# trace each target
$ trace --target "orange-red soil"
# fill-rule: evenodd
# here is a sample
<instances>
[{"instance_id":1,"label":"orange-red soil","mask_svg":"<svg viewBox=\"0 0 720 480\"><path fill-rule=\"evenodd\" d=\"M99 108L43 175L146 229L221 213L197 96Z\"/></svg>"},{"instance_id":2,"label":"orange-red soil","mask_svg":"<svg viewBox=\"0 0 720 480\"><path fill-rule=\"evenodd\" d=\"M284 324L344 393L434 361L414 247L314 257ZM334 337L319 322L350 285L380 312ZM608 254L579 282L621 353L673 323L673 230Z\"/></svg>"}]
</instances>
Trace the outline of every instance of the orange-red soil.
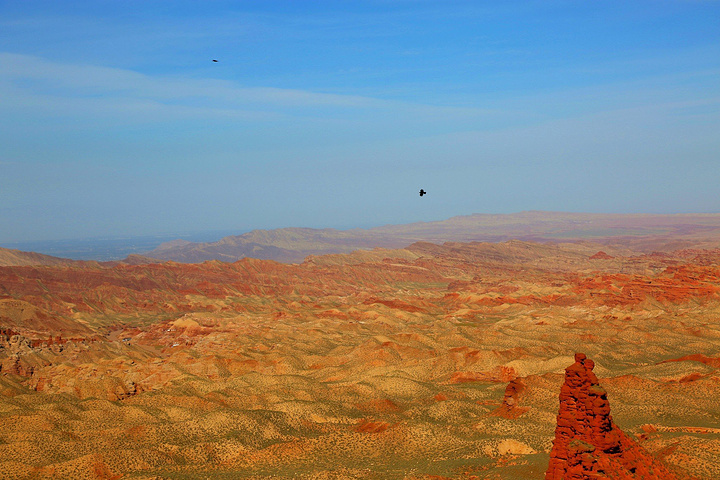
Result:
<instances>
[{"instance_id":1,"label":"orange-red soil","mask_svg":"<svg viewBox=\"0 0 720 480\"><path fill-rule=\"evenodd\" d=\"M633 253L626 248L580 243L551 245L512 241L504 243L417 243L405 249L312 257L300 265L246 259L234 263L106 265L97 264L0 267L0 479L71 478L411 478L542 479L550 464L557 418L584 387L598 393L596 374L607 394L594 395L600 411L611 401L614 415L584 413L583 421L600 429L588 437L580 422L570 424L564 455L573 449L585 472L599 471L592 459L613 458L616 444L639 458L657 458L675 477L720 478L720 353L720 254L700 249L654 254ZM595 360L594 371L578 370L577 385L558 400L567 366L579 350Z\"/></svg>"}]
</instances>

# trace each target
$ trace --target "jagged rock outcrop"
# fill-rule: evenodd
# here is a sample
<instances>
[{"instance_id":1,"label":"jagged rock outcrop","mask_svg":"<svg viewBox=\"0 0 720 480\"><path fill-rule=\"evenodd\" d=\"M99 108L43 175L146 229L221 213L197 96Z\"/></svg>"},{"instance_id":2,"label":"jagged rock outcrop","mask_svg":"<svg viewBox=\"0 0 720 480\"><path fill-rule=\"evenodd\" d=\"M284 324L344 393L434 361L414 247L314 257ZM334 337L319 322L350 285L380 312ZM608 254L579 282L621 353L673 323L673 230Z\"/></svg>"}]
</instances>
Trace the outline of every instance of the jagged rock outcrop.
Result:
<instances>
[{"instance_id":1,"label":"jagged rock outcrop","mask_svg":"<svg viewBox=\"0 0 720 480\"><path fill-rule=\"evenodd\" d=\"M504 395L502 405L496 409L491 414L493 415L511 419L515 419L521 416L529 410L529 407L523 407L519 406L519 396L525 389L525 384L521 378L516 378L507 385Z\"/></svg>"},{"instance_id":2,"label":"jagged rock outcrop","mask_svg":"<svg viewBox=\"0 0 720 480\"><path fill-rule=\"evenodd\" d=\"M0 372L4 375L10 374L11 375L16 375L26 377L32 377L34 370L34 366L28 363L24 357L15 354L0 360Z\"/></svg>"},{"instance_id":3,"label":"jagged rock outcrop","mask_svg":"<svg viewBox=\"0 0 720 480\"><path fill-rule=\"evenodd\" d=\"M561 389L559 412L549 467L545 476L545 480L618 479L634 479L639 478L652 479L674 480L678 478L662 464L626 435L613 423L606 391L600 386L597 378L593 372L594 362L581 353L575 353L575 364L566 368L565 381Z\"/></svg>"}]
</instances>

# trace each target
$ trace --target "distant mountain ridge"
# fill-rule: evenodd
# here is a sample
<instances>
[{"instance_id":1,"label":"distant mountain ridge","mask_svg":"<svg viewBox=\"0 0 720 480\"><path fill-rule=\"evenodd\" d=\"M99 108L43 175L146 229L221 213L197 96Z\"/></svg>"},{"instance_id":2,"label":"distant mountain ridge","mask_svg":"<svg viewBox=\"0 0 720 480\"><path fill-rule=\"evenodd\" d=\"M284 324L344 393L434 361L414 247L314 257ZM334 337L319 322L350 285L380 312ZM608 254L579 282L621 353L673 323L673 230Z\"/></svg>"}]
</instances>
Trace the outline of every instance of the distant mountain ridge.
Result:
<instances>
[{"instance_id":1,"label":"distant mountain ridge","mask_svg":"<svg viewBox=\"0 0 720 480\"><path fill-rule=\"evenodd\" d=\"M301 228L284 228L269 230L255 230L241 235L225 237L216 242L197 243L178 240L164 243L154 250L144 253L146 257L188 263L197 263L210 260L232 262L246 257L290 263L301 263L308 255L320 255L351 252L358 249L387 248L400 248L419 241L441 243L449 241L460 242L497 242L515 239L542 242L592 241L597 243L622 245L641 252L657 250L665 251L697 247L714 248L720 246L720 214L598 214L528 211L511 214L477 214L453 217L447 220L346 230Z\"/></svg>"},{"instance_id":2,"label":"distant mountain ridge","mask_svg":"<svg viewBox=\"0 0 720 480\"><path fill-rule=\"evenodd\" d=\"M367 229L358 228L350 230L301 228L283 228L268 230L255 230L241 235L227 236L213 242L194 242L178 239L163 243L153 250L138 254L132 254L120 261L99 262L105 265L126 264L145 264L160 261L174 261L182 263L198 263L211 260L233 262L246 257L285 263L301 263L309 256L350 253L359 250L369 251L376 248L397 249L418 242L429 242L439 244L447 242L498 242L517 240L545 243L572 242L591 242L601 245L613 246L640 253L698 248L720 248L720 214L597 214L529 211L510 214L477 214L453 217L446 220L398 225L388 225ZM83 264L88 262L0 247L0 266Z\"/></svg>"},{"instance_id":3,"label":"distant mountain ridge","mask_svg":"<svg viewBox=\"0 0 720 480\"><path fill-rule=\"evenodd\" d=\"M167 242L144 255L149 257L186 263L195 263L211 260L218 260L231 262L248 257L266 260L273 260L285 263L300 263L307 255L321 255L331 253L348 253L355 250L377 247L396 247L405 246L411 242L385 234L377 234L369 230L356 229L352 230L297 228L283 228L271 230L254 230L242 235L225 237L216 242L196 243L181 241Z\"/></svg>"},{"instance_id":4,"label":"distant mountain ridge","mask_svg":"<svg viewBox=\"0 0 720 480\"><path fill-rule=\"evenodd\" d=\"M134 265L143 264L157 263L162 261L152 257L148 257L136 254L131 254L121 261L109 261L101 262L94 260L77 260L59 257L33 252L28 252L15 249L9 249L0 247L0 267L41 266L69 266L81 268L84 267L91 268L95 266L112 266L122 264Z\"/></svg>"},{"instance_id":5,"label":"distant mountain ridge","mask_svg":"<svg viewBox=\"0 0 720 480\"><path fill-rule=\"evenodd\" d=\"M68 259L51 256L33 252L26 252L14 249L9 249L0 247L0 266L18 266L41 265L59 265L76 263L75 261Z\"/></svg>"}]
</instances>

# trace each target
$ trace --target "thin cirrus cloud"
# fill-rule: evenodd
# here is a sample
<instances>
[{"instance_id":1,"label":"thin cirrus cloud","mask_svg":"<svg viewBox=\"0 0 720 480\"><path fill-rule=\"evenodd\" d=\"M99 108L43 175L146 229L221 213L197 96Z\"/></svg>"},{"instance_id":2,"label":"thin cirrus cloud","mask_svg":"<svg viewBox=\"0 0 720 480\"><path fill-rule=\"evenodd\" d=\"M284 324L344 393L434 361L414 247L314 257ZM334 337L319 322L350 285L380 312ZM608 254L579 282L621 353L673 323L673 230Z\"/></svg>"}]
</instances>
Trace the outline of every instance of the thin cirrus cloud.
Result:
<instances>
[{"instance_id":1,"label":"thin cirrus cloud","mask_svg":"<svg viewBox=\"0 0 720 480\"><path fill-rule=\"evenodd\" d=\"M171 126L180 121L201 126L203 122L230 122L230 129L245 125L255 129L266 128L275 133L249 143L267 148L282 148L274 138L282 132L288 148L293 148L301 138L308 144L332 143L335 136L340 144L359 142L374 144L378 142L403 142L402 138L438 138L458 132L477 132L525 128L565 118L591 118L602 112L615 112L606 127L619 138L623 138L623 124L640 120L666 135L681 125L672 125L679 115L701 122L700 130L718 121L718 87L711 87L719 72L712 70L687 71L635 80L506 97L485 102L486 108L432 105L374 98L369 96L320 93L307 90L244 86L234 81L209 78L188 78L176 75L154 75L118 68L63 63L28 55L0 53L0 93L4 98L0 111L10 112L4 122L11 131L15 119L22 118L41 124L55 118L61 124L85 125L89 129L117 125ZM598 132L589 132L580 139L592 143Z\"/></svg>"},{"instance_id":2,"label":"thin cirrus cloud","mask_svg":"<svg viewBox=\"0 0 720 480\"><path fill-rule=\"evenodd\" d=\"M84 65L65 64L42 59L34 56L0 53L0 62L3 66L0 75L5 84L10 83L19 91L23 91L27 94L41 94L52 96L74 98L96 97L100 96L145 99L180 103L194 99L202 99L206 102L229 102L231 106L248 105L268 105L280 107L362 107L373 103L372 99L347 95L324 94L292 89L242 87L225 80L152 76L124 69Z\"/></svg>"},{"instance_id":3,"label":"thin cirrus cloud","mask_svg":"<svg viewBox=\"0 0 720 480\"><path fill-rule=\"evenodd\" d=\"M74 98L100 95L151 98L159 100L178 101L195 98L204 99L209 102L214 101L230 102L234 105L252 104L285 107L331 107L371 108L396 103L363 96L313 92L304 90L263 87L244 87L228 80L184 78L176 76L153 76L124 69L84 65L65 64L27 55L0 53L0 77L6 82L11 81L26 91L45 92Z\"/></svg>"},{"instance_id":4,"label":"thin cirrus cloud","mask_svg":"<svg viewBox=\"0 0 720 480\"><path fill-rule=\"evenodd\" d=\"M217 117L223 119L230 117L247 120L266 121L305 116L312 118L331 116L340 120L368 114L389 114L393 116L405 116L407 120L419 121L418 115L435 120L463 119L496 116L501 112L487 109L427 105L348 94L322 93L298 89L266 87L246 87L232 81L209 78L185 78L175 75L150 75L125 69L88 65L70 64L47 60L35 56L0 53L0 91L6 100L4 108L20 107L24 110L35 109L44 114L91 116L97 114L147 113L151 115L143 121L156 121L165 113L169 119ZM144 120L133 116L133 121Z\"/></svg>"},{"instance_id":5,"label":"thin cirrus cloud","mask_svg":"<svg viewBox=\"0 0 720 480\"><path fill-rule=\"evenodd\" d=\"M140 160L160 148L167 152L176 151L178 158L187 158L187 152L197 150L201 142L204 152L216 159L226 158L241 149L247 153L260 150L294 150L297 156L303 156L301 149L319 144L348 145L402 138L415 138L471 129L485 129L527 121L535 115L521 106L484 108L433 105L347 94L321 93L306 90L257 86L247 87L231 80L141 73L126 69L64 63L27 55L3 53L0 57L0 94L7 99L0 107L5 114L3 137L16 148L8 148L32 163L51 155L59 161L65 156L111 160L116 155ZM149 135L153 135L147 146L127 147ZM36 126L45 126L38 144ZM198 132L205 132L205 138L197 140Z\"/></svg>"}]
</instances>

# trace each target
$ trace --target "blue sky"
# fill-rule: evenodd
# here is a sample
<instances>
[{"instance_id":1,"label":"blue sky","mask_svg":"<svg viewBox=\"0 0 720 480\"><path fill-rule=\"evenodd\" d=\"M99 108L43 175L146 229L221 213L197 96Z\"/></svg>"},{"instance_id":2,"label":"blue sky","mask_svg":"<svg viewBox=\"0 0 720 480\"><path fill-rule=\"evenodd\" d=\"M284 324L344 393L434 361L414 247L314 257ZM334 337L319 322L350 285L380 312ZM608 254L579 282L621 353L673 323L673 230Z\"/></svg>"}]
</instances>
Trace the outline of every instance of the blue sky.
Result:
<instances>
[{"instance_id":1,"label":"blue sky","mask_svg":"<svg viewBox=\"0 0 720 480\"><path fill-rule=\"evenodd\" d=\"M471 213L507 213L525 210L671 213L720 211L720 1L454 1L390 0L366 1L19 1L0 1L0 243L67 238L299 226L348 228L433 220ZM416 192L422 187L430 193L421 199Z\"/></svg>"}]
</instances>

